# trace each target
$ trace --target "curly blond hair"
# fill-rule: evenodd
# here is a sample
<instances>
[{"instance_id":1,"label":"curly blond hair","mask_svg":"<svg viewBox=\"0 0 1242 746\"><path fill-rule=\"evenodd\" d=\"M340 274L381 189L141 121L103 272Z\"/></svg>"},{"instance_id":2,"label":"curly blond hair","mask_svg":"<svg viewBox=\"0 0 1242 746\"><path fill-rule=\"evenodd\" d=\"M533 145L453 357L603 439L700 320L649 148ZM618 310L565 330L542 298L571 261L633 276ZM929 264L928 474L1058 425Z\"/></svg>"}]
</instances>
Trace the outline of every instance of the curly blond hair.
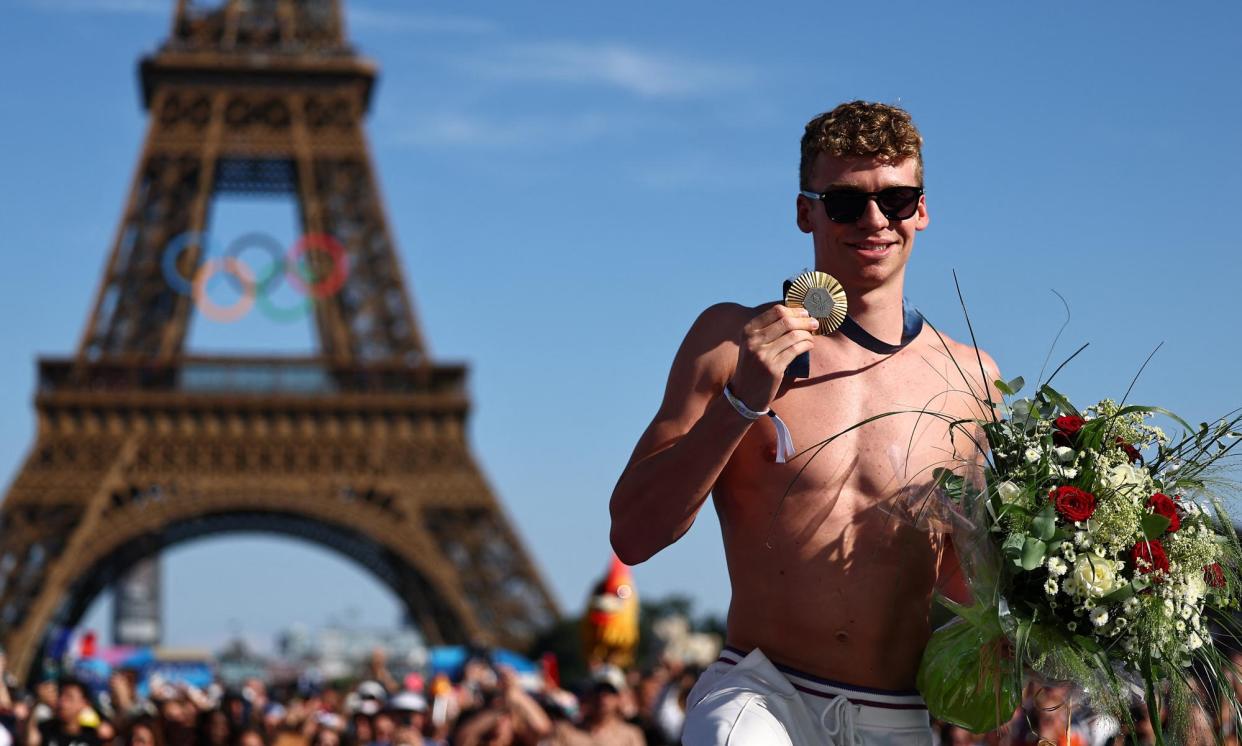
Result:
<instances>
[{"instance_id":1,"label":"curly blond hair","mask_svg":"<svg viewBox=\"0 0 1242 746\"><path fill-rule=\"evenodd\" d=\"M895 106L858 100L842 104L830 111L818 115L807 124L801 142L800 183L802 189L810 189L809 180L816 155L825 153L838 157L872 157L885 164L896 164L912 157L916 159L918 185L923 183L922 137L907 111Z\"/></svg>"}]
</instances>

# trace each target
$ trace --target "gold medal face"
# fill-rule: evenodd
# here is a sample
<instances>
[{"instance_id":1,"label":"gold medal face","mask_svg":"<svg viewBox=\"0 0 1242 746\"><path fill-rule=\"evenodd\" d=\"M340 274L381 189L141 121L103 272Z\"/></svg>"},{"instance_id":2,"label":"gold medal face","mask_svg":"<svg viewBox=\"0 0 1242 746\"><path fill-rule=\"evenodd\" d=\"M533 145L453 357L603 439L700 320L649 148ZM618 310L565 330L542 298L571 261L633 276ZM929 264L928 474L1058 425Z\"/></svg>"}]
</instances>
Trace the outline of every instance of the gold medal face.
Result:
<instances>
[{"instance_id":1,"label":"gold medal face","mask_svg":"<svg viewBox=\"0 0 1242 746\"><path fill-rule=\"evenodd\" d=\"M809 271L800 275L793 280L785 296L785 305L794 308L805 308L811 316L819 321L818 334L827 335L836 331L844 320L848 312L847 298L842 286L833 276L817 271Z\"/></svg>"}]
</instances>

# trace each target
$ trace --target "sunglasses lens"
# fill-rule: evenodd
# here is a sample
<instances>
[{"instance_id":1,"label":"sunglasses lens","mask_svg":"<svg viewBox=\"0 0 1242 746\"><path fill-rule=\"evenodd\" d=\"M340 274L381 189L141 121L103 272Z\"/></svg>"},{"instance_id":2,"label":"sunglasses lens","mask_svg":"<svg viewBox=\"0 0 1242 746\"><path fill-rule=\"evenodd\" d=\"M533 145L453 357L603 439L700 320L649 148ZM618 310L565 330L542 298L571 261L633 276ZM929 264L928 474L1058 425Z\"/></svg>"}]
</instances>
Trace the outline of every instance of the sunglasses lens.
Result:
<instances>
[{"instance_id":1,"label":"sunglasses lens","mask_svg":"<svg viewBox=\"0 0 1242 746\"><path fill-rule=\"evenodd\" d=\"M831 221L845 223L857 221L862 215L870 198L865 193L843 190L826 193L823 199L826 212Z\"/></svg>"},{"instance_id":2,"label":"sunglasses lens","mask_svg":"<svg viewBox=\"0 0 1242 746\"><path fill-rule=\"evenodd\" d=\"M919 190L912 187L893 187L881 191L877 196L877 202L883 214L890 219L904 220L913 216L917 209Z\"/></svg>"}]
</instances>

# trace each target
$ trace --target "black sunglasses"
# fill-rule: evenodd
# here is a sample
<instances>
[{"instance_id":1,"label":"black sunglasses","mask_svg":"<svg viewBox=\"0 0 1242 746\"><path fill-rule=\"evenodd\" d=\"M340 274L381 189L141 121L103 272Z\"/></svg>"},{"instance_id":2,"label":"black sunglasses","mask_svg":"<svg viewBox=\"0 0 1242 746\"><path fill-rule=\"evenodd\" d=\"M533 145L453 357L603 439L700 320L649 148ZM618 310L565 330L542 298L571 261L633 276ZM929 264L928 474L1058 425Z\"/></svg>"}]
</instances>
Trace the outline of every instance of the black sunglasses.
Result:
<instances>
[{"instance_id":1,"label":"black sunglasses","mask_svg":"<svg viewBox=\"0 0 1242 746\"><path fill-rule=\"evenodd\" d=\"M875 192L865 192L847 189L836 189L821 193L805 190L799 191L802 196L821 201L830 220L839 223L852 223L860 219L864 213L870 200L874 199L883 215L890 220L907 220L917 212L919 199L924 193L923 188L910 186L894 186Z\"/></svg>"}]
</instances>

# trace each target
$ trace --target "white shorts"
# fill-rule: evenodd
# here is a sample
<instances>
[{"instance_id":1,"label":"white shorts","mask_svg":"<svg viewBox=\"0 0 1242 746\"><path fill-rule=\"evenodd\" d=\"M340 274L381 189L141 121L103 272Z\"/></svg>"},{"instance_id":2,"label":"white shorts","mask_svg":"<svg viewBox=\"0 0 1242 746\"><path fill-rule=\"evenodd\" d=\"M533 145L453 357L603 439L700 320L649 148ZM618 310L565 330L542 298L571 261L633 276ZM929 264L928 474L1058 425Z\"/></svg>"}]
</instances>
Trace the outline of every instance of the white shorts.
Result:
<instances>
[{"instance_id":1,"label":"white shorts","mask_svg":"<svg viewBox=\"0 0 1242 746\"><path fill-rule=\"evenodd\" d=\"M827 680L771 663L759 649L746 653L726 646L718 660L706 669L688 696L686 718L682 738L682 746L769 746L822 746L929 746L933 743L928 711L920 695L914 691L888 691L863 688Z\"/></svg>"}]
</instances>

